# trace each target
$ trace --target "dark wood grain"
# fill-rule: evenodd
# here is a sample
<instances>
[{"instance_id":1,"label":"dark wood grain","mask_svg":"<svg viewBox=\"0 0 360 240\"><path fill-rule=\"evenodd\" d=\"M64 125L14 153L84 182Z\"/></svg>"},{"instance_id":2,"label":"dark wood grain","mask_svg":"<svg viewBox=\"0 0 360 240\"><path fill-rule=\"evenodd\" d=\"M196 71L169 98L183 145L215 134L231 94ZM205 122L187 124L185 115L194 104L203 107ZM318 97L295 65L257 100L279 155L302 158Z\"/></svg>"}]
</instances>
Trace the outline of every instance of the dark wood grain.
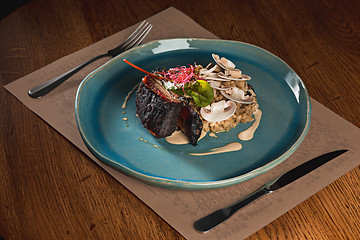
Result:
<instances>
[{"instance_id":1,"label":"dark wood grain","mask_svg":"<svg viewBox=\"0 0 360 240\"><path fill-rule=\"evenodd\" d=\"M62 57L72 53L172 6L187 14L201 25L221 38L248 42L269 50L287 62L303 79L312 97L355 125L360 127L360 1L355 0L345 1L283 0L265 1L188 1L178 0L126 1L122 0L110 1L73 1L69 0L57 1L33 0L0 21L0 81L2 86L38 69ZM23 105L4 89L0 88L1 109L0 119L0 236L6 239L182 239L184 238L137 198L53 129ZM357 167L333 183L254 234L248 239L360 239L360 168Z\"/></svg>"}]
</instances>

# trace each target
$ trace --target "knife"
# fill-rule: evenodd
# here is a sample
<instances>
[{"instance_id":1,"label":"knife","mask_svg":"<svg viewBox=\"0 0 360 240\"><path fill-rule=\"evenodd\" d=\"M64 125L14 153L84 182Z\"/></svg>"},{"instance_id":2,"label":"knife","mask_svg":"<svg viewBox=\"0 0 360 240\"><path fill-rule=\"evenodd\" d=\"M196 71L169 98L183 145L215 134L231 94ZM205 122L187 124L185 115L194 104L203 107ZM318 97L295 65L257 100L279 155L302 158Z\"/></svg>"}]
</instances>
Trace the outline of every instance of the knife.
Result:
<instances>
[{"instance_id":1,"label":"knife","mask_svg":"<svg viewBox=\"0 0 360 240\"><path fill-rule=\"evenodd\" d=\"M224 208L218 210L194 222L194 228L199 231L203 232L207 232L226 220L230 217L236 212L243 207L247 205L257 199L263 196L273 192L291 183L300 178L324 164L333 159L348 151L349 150L339 150L324 154L306 162L293 169L289 171L277 178L267 183L257 190L244 198L236 202L231 205Z\"/></svg>"}]
</instances>

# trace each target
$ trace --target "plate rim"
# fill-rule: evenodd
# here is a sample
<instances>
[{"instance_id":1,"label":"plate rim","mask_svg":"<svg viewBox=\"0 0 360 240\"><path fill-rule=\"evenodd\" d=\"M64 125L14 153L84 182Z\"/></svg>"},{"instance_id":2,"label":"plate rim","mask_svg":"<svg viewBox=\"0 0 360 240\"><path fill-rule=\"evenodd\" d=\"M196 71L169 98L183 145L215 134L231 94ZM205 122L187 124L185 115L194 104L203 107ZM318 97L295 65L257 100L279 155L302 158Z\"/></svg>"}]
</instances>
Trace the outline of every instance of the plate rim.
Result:
<instances>
[{"instance_id":1,"label":"plate rim","mask_svg":"<svg viewBox=\"0 0 360 240\"><path fill-rule=\"evenodd\" d=\"M284 161L299 147L307 134L310 126L311 118L311 100L307 89L303 81L298 75L284 60L267 50L253 44L240 41L232 40L197 38L167 38L150 41L139 46L133 48L122 53L111 59L87 75L81 82L77 90L75 100L75 116L78 129L81 137L86 146L95 157L103 163L126 175L146 183L152 185L168 188L172 188L190 190L199 190L216 188L228 186L249 180L270 170ZM81 96L82 86L100 71L113 62L116 61L124 55L136 50L163 40L177 41L182 40L211 41L247 45L265 52L278 60L294 73L295 73L299 80L305 93L306 99L306 122L301 134L291 147L279 156L266 164L238 176L219 180L209 181L201 181L173 179L148 175L137 171L121 164L105 156L96 149L87 138L87 137L81 125L79 117L79 103Z\"/></svg>"}]
</instances>

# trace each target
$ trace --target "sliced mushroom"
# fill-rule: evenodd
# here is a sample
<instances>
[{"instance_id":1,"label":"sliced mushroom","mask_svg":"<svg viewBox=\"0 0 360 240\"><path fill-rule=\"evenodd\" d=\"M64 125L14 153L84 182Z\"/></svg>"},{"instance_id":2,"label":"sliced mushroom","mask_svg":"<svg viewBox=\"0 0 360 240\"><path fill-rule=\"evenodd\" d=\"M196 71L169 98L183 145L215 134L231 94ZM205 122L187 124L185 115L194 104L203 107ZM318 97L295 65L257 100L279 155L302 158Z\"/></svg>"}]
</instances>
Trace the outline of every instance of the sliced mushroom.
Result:
<instances>
[{"instance_id":1,"label":"sliced mushroom","mask_svg":"<svg viewBox=\"0 0 360 240\"><path fill-rule=\"evenodd\" d=\"M239 69L225 69L224 74L224 75L232 78L236 78L237 79L242 77L242 71Z\"/></svg>"},{"instance_id":2,"label":"sliced mushroom","mask_svg":"<svg viewBox=\"0 0 360 240\"><path fill-rule=\"evenodd\" d=\"M217 81L211 80L212 81L208 81L208 82L213 89L222 90L226 90L231 88L232 87L223 86L222 82L221 81Z\"/></svg>"},{"instance_id":3,"label":"sliced mushroom","mask_svg":"<svg viewBox=\"0 0 360 240\"><path fill-rule=\"evenodd\" d=\"M231 81L230 79L220 78L219 79L218 75L217 73L215 77L215 75L210 75L207 77L203 77L204 79L209 80L221 81L224 82Z\"/></svg>"},{"instance_id":4,"label":"sliced mushroom","mask_svg":"<svg viewBox=\"0 0 360 240\"><path fill-rule=\"evenodd\" d=\"M217 74L218 76L219 77L227 80L242 81L247 81L251 79L251 77L247 75L243 74L241 74L241 70L236 69L234 70L227 70L226 68L225 73L223 73L221 72ZM239 73L240 71L240 75Z\"/></svg>"},{"instance_id":5,"label":"sliced mushroom","mask_svg":"<svg viewBox=\"0 0 360 240\"><path fill-rule=\"evenodd\" d=\"M225 90L220 90L221 94L225 97L233 101L244 104L249 104L253 103L254 99L252 96L247 95L246 96L244 91L236 87L232 87L232 88Z\"/></svg>"},{"instance_id":6,"label":"sliced mushroom","mask_svg":"<svg viewBox=\"0 0 360 240\"><path fill-rule=\"evenodd\" d=\"M215 65L210 68L211 69L204 68L200 70L200 73L201 77L207 80L214 80L225 81L218 77L219 70L220 71L222 71L222 69L219 65ZM227 81L229 80L224 80Z\"/></svg>"},{"instance_id":7,"label":"sliced mushroom","mask_svg":"<svg viewBox=\"0 0 360 240\"><path fill-rule=\"evenodd\" d=\"M215 65L209 69L205 68L200 69L200 74L206 76L210 74L216 73L214 74L216 74L222 70L220 66L216 65Z\"/></svg>"},{"instance_id":8,"label":"sliced mushroom","mask_svg":"<svg viewBox=\"0 0 360 240\"><path fill-rule=\"evenodd\" d=\"M209 80L226 81L230 81L230 80L217 77L219 72L217 71L219 67L222 70L220 66L216 65L214 67L208 70L206 69L201 69L200 71L201 77L205 79L205 80Z\"/></svg>"},{"instance_id":9,"label":"sliced mushroom","mask_svg":"<svg viewBox=\"0 0 360 240\"><path fill-rule=\"evenodd\" d=\"M207 121L210 122L216 122L225 120L229 118L235 113L236 109L236 104L232 101L228 101L222 100L222 101L211 103L213 104L201 108L200 111L201 116Z\"/></svg>"},{"instance_id":10,"label":"sliced mushroom","mask_svg":"<svg viewBox=\"0 0 360 240\"><path fill-rule=\"evenodd\" d=\"M212 56L214 60L218 65L224 69L235 69L235 64L229 60L224 57L221 57L220 59L219 55L213 54L212 55Z\"/></svg>"},{"instance_id":11,"label":"sliced mushroom","mask_svg":"<svg viewBox=\"0 0 360 240\"><path fill-rule=\"evenodd\" d=\"M208 73L201 76L204 78L207 79L213 78L218 79L218 73Z\"/></svg>"},{"instance_id":12,"label":"sliced mushroom","mask_svg":"<svg viewBox=\"0 0 360 240\"><path fill-rule=\"evenodd\" d=\"M204 68L209 69L215 65L211 62Z\"/></svg>"}]
</instances>

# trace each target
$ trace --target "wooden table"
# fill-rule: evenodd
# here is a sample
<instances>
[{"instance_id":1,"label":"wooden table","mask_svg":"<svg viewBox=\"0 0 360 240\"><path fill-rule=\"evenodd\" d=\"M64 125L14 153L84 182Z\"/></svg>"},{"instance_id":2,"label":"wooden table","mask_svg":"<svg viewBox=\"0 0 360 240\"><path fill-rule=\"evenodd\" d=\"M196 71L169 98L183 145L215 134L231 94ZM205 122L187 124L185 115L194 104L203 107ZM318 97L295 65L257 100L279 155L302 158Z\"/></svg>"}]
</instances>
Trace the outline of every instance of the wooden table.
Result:
<instances>
[{"instance_id":1,"label":"wooden table","mask_svg":"<svg viewBox=\"0 0 360 240\"><path fill-rule=\"evenodd\" d=\"M151 0L73 1L69 0L57 1L34 0L0 21L0 80L2 86L36 70L60 58L87 46L172 6L187 14L201 25L221 38L248 42L267 49L286 61L303 79L311 96L356 126L360 127L360 0L342 1L287 0L267 1L218 1ZM0 88L1 110L0 127L0 236L6 239L183 239L183 237L154 212L74 146L4 89ZM360 168L358 167L254 234L248 239L360 239Z\"/></svg>"}]
</instances>

